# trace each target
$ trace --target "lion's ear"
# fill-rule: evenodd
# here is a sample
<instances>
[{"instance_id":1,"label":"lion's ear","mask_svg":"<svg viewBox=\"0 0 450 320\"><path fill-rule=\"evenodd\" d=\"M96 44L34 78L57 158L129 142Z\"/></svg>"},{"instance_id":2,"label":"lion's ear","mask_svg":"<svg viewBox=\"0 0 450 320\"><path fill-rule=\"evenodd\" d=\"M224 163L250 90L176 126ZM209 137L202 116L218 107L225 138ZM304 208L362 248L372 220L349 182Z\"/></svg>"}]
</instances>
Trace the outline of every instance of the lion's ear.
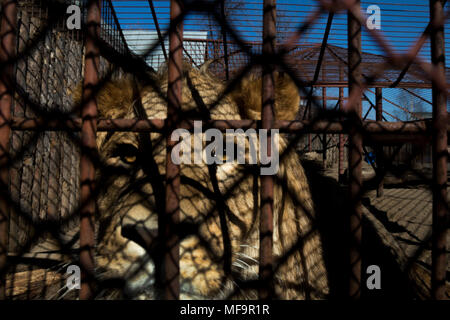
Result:
<instances>
[{"instance_id":1,"label":"lion's ear","mask_svg":"<svg viewBox=\"0 0 450 320\"><path fill-rule=\"evenodd\" d=\"M98 114L99 118L108 118L112 119L117 118L122 118L131 110L134 101L133 82L132 77L126 77L122 79L109 81L105 83L96 96L97 102ZM82 98L82 83L79 83L74 90L68 93L73 97L73 101L75 105L80 105Z\"/></svg>"},{"instance_id":2,"label":"lion's ear","mask_svg":"<svg viewBox=\"0 0 450 320\"><path fill-rule=\"evenodd\" d=\"M249 119L254 119L259 120L261 111L262 99L261 95L262 77L251 74L248 76L244 77L232 92L231 96L238 105L241 112L242 117ZM292 79L286 74L281 74L277 72L275 74L275 118L278 120L295 120L299 108L300 100L299 91Z\"/></svg>"},{"instance_id":3,"label":"lion's ear","mask_svg":"<svg viewBox=\"0 0 450 320\"><path fill-rule=\"evenodd\" d=\"M199 68L201 74L209 74L209 69L210 65L216 61L215 59L212 59L208 60L202 64Z\"/></svg>"}]
</instances>

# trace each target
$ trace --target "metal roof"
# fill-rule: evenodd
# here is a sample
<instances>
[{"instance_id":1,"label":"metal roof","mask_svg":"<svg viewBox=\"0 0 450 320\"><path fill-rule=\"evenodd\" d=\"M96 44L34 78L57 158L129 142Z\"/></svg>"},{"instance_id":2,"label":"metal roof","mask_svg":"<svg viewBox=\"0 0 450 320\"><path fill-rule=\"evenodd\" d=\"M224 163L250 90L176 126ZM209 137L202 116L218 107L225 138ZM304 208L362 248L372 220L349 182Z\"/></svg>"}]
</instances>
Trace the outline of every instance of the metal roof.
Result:
<instances>
[{"instance_id":1,"label":"metal roof","mask_svg":"<svg viewBox=\"0 0 450 320\"><path fill-rule=\"evenodd\" d=\"M376 86L387 87L410 87L427 88L431 87L431 83L426 77L423 71L417 63L413 63L408 67L404 73L402 69L392 67L390 64L382 73L376 73L383 64L387 64L388 60L386 56L363 52L361 65L363 75L366 79L370 79L377 74L375 82ZM328 44L325 48L319 76L316 85L321 85L334 86L347 85L348 81L347 75L348 71L348 49ZM312 82L320 56L321 44L315 44L303 45L292 53L292 62L298 71L300 76L306 81ZM450 79L450 71L447 67L447 79Z\"/></svg>"}]
</instances>

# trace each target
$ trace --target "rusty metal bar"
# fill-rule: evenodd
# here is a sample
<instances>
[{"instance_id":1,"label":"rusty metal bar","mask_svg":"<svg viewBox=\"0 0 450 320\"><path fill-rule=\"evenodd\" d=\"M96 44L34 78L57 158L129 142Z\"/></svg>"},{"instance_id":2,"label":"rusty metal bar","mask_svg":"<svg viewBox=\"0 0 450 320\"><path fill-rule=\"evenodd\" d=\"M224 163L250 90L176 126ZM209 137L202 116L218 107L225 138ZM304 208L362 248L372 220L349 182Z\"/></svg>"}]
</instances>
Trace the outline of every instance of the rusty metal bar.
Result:
<instances>
[{"instance_id":1,"label":"rusty metal bar","mask_svg":"<svg viewBox=\"0 0 450 320\"><path fill-rule=\"evenodd\" d=\"M223 23L221 27L223 42L224 54L225 72L226 76L226 80L229 80L229 68L227 40L227 34ZM221 12L221 18L225 21L226 21L225 4L225 0L221 0L220 2Z\"/></svg>"},{"instance_id":2,"label":"rusty metal bar","mask_svg":"<svg viewBox=\"0 0 450 320\"><path fill-rule=\"evenodd\" d=\"M323 138L322 144L323 146L322 163L324 169L326 168L327 154L327 134L325 133L323 133L322 140ZM322 90L322 102L324 111L326 111L327 106L326 105L326 87L323 87ZM324 71L326 70L322 70L322 75L324 75Z\"/></svg>"},{"instance_id":3,"label":"rusty metal bar","mask_svg":"<svg viewBox=\"0 0 450 320\"><path fill-rule=\"evenodd\" d=\"M308 133L308 152L312 152L312 142L311 133Z\"/></svg>"},{"instance_id":4,"label":"rusty metal bar","mask_svg":"<svg viewBox=\"0 0 450 320\"><path fill-rule=\"evenodd\" d=\"M0 192L0 300L6 299L6 281L5 276L7 263L9 232L9 216L10 214L7 201L8 194L9 172L7 165L9 156L10 125L11 111L13 95L13 88L12 84L13 72L13 65L7 62L15 56L15 47L17 31L17 1L7 0L3 0L1 4L2 6L2 14L0 34L1 39L0 60L2 67L0 77L0 182L2 190Z\"/></svg>"},{"instance_id":5,"label":"rusty metal bar","mask_svg":"<svg viewBox=\"0 0 450 320\"><path fill-rule=\"evenodd\" d=\"M321 87L325 86L329 88L336 87L342 87L346 88L349 84L345 81L318 81L315 83L309 82L305 83L305 86ZM395 88L414 88L429 89L432 87L431 83L425 82L402 82ZM372 88L373 87L392 88L392 82L386 81L375 81L371 83Z\"/></svg>"},{"instance_id":6,"label":"rusty metal bar","mask_svg":"<svg viewBox=\"0 0 450 320\"><path fill-rule=\"evenodd\" d=\"M271 131L274 119L275 89L274 72L275 68L273 62L276 46L276 4L275 0L264 0L263 7L263 61L262 102L261 118L262 120L262 129L268 131L267 138L267 155L271 157L273 150L271 150ZM260 229L260 255L259 278L260 282L259 295L259 299L269 299L273 297L273 262L272 249L273 241L272 237L273 233L273 215L274 177L271 175L261 175L261 206Z\"/></svg>"},{"instance_id":7,"label":"rusty metal bar","mask_svg":"<svg viewBox=\"0 0 450 320\"><path fill-rule=\"evenodd\" d=\"M13 117L11 120L11 126L12 130L25 131L80 131L82 126L82 118L76 118L64 120L39 118L27 118ZM97 131L146 132L160 132L164 130L165 120L163 119L97 119Z\"/></svg>"},{"instance_id":8,"label":"rusty metal bar","mask_svg":"<svg viewBox=\"0 0 450 320\"><path fill-rule=\"evenodd\" d=\"M446 92L441 91L434 81L432 90L433 94L433 142L432 146L433 152L433 201L432 228L433 232L432 237L432 262L431 295L432 299L441 300L445 298L446 286L446 273L447 269L446 252L446 239L448 224L447 183L447 170L448 152L446 127L447 125L447 97ZM444 83L446 82L445 77L445 53L444 30L444 12L441 0L430 0L431 48L432 62L437 78Z\"/></svg>"},{"instance_id":9,"label":"rusty metal bar","mask_svg":"<svg viewBox=\"0 0 450 320\"><path fill-rule=\"evenodd\" d=\"M108 4L111 11L111 14L113 18L115 26L119 34L121 40L124 46L126 52L124 53L130 53L130 49L129 48L126 40L124 35L116 13L113 5L111 0L108 0Z\"/></svg>"},{"instance_id":10,"label":"rusty metal bar","mask_svg":"<svg viewBox=\"0 0 450 320\"><path fill-rule=\"evenodd\" d=\"M280 130L283 133L314 133L343 134L348 133L349 121L334 121L322 120L318 121L302 120L274 120L272 128ZM369 120L362 122L360 130L366 134L404 134L427 135L431 134L431 120L424 120L409 122L398 122L376 121ZM165 125L165 119L97 119L97 131L138 132L160 132L164 131ZM49 120L41 118L32 119L28 118L13 117L10 122L12 130L25 131L81 131L82 119L78 118L66 120ZM216 128L222 131L229 129L246 129L250 128L257 129L260 121L256 120L205 120L202 125L202 129L212 128ZM179 122L179 127L190 130L193 128L194 120L184 120ZM447 132L450 133L450 121L447 122Z\"/></svg>"},{"instance_id":11,"label":"rusty metal bar","mask_svg":"<svg viewBox=\"0 0 450 320\"><path fill-rule=\"evenodd\" d=\"M418 55L420 50L423 46L430 34L431 28L432 28L431 21L429 23L420 37L411 50L409 55L410 59L407 59L404 67L397 79L393 84L392 87L396 87L402 80L406 74L413 62L415 57ZM443 0L443 5L444 7L447 1L448 0Z\"/></svg>"},{"instance_id":12,"label":"rusty metal bar","mask_svg":"<svg viewBox=\"0 0 450 320\"><path fill-rule=\"evenodd\" d=\"M334 16L334 12L330 10L328 17L327 25L325 30L321 47L319 54L319 57L317 62L315 71L312 83L313 84L317 82L320 72L324 56L331 27ZM311 87L307 97L307 105L305 109L305 113L303 118L305 118L306 114L311 107L311 100L313 97L313 91L314 87L312 85ZM322 75L323 75L323 71L322 70ZM323 80L325 80L323 76Z\"/></svg>"},{"instance_id":13,"label":"rusty metal bar","mask_svg":"<svg viewBox=\"0 0 450 320\"><path fill-rule=\"evenodd\" d=\"M407 113L411 115L417 119L419 119L419 117L413 112L412 112L406 108L405 108L394 102L384 97L382 99L387 102L398 108ZM367 91L372 93L375 94L377 93L369 89L367 89ZM370 100L369 101L370 103Z\"/></svg>"},{"instance_id":14,"label":"rusty metal bar","mask_svg":"<svg viewBox=\"0 0 450 320\"><path fill-rule=\"evenodd\" d=\"M342 183L344 180L344 147L345 143L344 140L344 136L341 132L339 135L339 153L338 174L338 181ZM341 112L343 112L344 94L344 88L339 88L339 107Z\"/></svg>"},{"instance_id":15,"label":"rusty metal bar","mask_svg":"<svg viewBox=\"0 0 450 320\"><path fill-rule=\"evenodd\" d=\"M166 186L165 209L164 218L160 220L160 229L163 233L164 249L164 267L163 271L164 299L179 299L179 240L175 228L179 221L180 170L179 166L172 162L171 152L176 143L170 139L171 133L175 129L178 124L182 101L182 64L183 30L181 21L176 25L177 20L182 14L182 8L181 1L177 0L171 0L170 7L169 53L168 72L168 101L167 122L168 130L167 134L166 173Z\"/></svg>"},{"instance_id":16,"label":"rusty metal bar","mask_svg":"<svg viewBox=\"0 0 450 320\"><path fill-rule=\"evenodd\" d=\"M380 181L378 182L377 193L377 197L382 197L384 192L384 155L383 146L379 145L376 152L377 164L377 169ZM376 121L382 121L383 119L382 115L383 109L383 105L382 88L375 88L376 96Z\"/></svg>"},{"instance_id":17,"label":"rusty metal bar","mask_svg":"<svg viewBox=\"0 0 450 320\"><path fill-rule=\"evenodd\" d=\"M403 90L407 92L417 98L430 105L433 105L431 104L433 103L428 100L410 90L406 88L402 88L401 90Z\"/></svg>"},{"instance_id":18,"label":"rusty metal bar","mask_svg":"<svg viewBox=\"0 0 450 320\"><path fill-rule=\"evenodd\" d=\"M361 224L362 214L360 192L362 185L362 135L353 127L350 132L349 137L349 192L352 209L350 213L350 241L349 245L350 261L349 293L349 297L353 299L360 299L361 289ZM348 75L349 97L360 91L360 87L362 83L361 63L362 57L361 52L361 24L351 11L348 11ZM353 104L348 105L348 113L356 119L361 119L362 96L359 93ZM356 0L353 7L355 11L360 12L360 0Z\"/></svg>"},{"instance_id":19,"label":"rusty metal bar","mask_svg":"<svg viewBox=\"0 0 450 320\"><path fill-rule=\"evenodd\" d=\"M164 40L161 33L157 17L153 2L153 0L148 0L152 15L157 33L158 37L159 42L160 40L161 46L165 60L166 62L168 58L167 53L165 47Z\"/></svg>"},{"instance_id":20,"label":"rusty metal bar","mask_svg":"<svg viewBox=\"0 0 450 320\"><path fill-rule=\"evenodd\" d=\"M90 0L88 3L87 20L87 32L85 46L85 74L83 84L83 100L84 104L81 111L82 121L81 134L80 185L81 189L80 194L80 203L82 204L80 220L80 263L82 270L82 280L80 294L80 299L91 299L93 296L93 286L95 263L94 259L95 233L94 219L95 215L95 201L92 196L95 186L95 167L91 157L96 154L97 106L96 99L93 95L93 91L98 83L99 75L99 62L100 52L96 42L100 39L101 17L101 1L97 0Z\"/></svg>"}]
</instances>

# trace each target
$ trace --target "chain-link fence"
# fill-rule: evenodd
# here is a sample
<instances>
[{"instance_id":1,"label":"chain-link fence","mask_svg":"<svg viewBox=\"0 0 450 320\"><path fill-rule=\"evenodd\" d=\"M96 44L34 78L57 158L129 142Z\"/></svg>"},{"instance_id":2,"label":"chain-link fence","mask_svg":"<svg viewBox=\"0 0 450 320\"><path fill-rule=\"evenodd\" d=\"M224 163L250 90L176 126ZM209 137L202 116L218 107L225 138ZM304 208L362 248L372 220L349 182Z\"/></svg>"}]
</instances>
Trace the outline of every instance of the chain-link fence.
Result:
<instances>
[{"instance_id":1,"label":"chain-link fence","mask_svg":"<svg viewBox=\"0 0 450 320\"><path fill-rule=\"evenodd\" d=\"M367 19L359 1L313 1L303 4L227 1L21 1L3 0L2 4L1 43L0 157L1 197L0 297L8 299L57 299L178 298L321 299L325 298L395 296L442 299L449 295L447 250L448 208L448 121L444 30L447 1L432 0L429 5L417 5L409 11L429 22L413 46L390 46L381 30L366 28ZM369 290L367 269L374 265L382 269L383 291ZM81 29L68 29L69 6L80 8ZM148 12L152 32L128 25L145 21L144 6ZM343 44L336 43L340 33L332 28L335 19L348 36ZM323 27L318 45L304 40L316 33L318 24ZM428 45L432 63L425 62L422 49ZM381 55L363 51L364 47L377 47ZM261 174L275 165L275 174ZM80 291L70 287L80 279ZM252 163L252 150L258 155Z\"/></svg>"}]
</instances>

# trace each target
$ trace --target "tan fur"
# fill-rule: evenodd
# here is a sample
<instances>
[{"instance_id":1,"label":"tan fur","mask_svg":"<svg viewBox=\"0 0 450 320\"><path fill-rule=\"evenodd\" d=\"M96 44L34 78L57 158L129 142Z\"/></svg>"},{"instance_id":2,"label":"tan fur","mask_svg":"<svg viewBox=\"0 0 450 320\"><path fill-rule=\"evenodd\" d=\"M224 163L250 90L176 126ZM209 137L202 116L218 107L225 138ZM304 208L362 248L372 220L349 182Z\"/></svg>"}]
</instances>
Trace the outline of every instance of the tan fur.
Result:
<instances>
[{"instance_id":1,"label":"tan fur","mask_svg":"<svg viewBox=\"0 0 450 320\"><path fill-rule=\"evenodd\" d=\"M131 77L126 77L126 78L118 80L106 82L96 96L97 105L99 114L104 117L113 118L121 118L129 111L127 108L131 107L130 101L133 101L133 88L131 85ZM76 103L80 103L82 92L81 84L79 84L72 93L73 98Z\"/></svg>"},{"instance_id":2,"label":"tan fur","mask_svg":"<svg viewBox=\"0 0 450 320\"><path fill-rule=\"evenodd\" d=\"M294 120L297 113L300 100L298 93L298 88L290 77L283 73L275 72L275 115L278 120ZM238 86L233 90L232 95L237 104L242 107L243 115L251 119L260 119L262 101L261 96L262 78L254 73L251 74L243 78Z\"/></svg>"},{"instance_id":3,"label":"tan fur","mask_svg":"<svg viewBox=\"0 0 450 320\"><path fill-rule=\"evenodd\" d=\"M104 163L113 168L128 170L128 174L108 175L102 184L104 188L97 200L99 212L99 226L102 231L97 238L97 265L103 278L119 276L126 279L128 288L136 290L138 298L146 299L156 297L153 289L154 265L141 247L121 235L121 229L126 225L140 225L150 230L157 230L158 220L155 203L165 199L155 199L155 192L148 180L140 186L140 192L126 188L134 181L150 178L141 167L125 163L117 151L118 144L139 147L138 133L114 133L108 140L105 133L99 133L97 141L100 154ZM287 142L280 136L280 168L274 193L274 243L273 250L276 262L297 242L298 248L275 271L275 288L277 296L282 299L326 298L328 291L327 277L324 265L320 238L314 224L314 209L307 181L302 167L294 150L285 151ZM221 262L216 259L223 254L222 228L216 204L200 190L189 184L181 184L180 214L182 223L188 221L199 226L198 233L182 240L180 244L180 282L182 299L203 298L227 298L236 290L235 298L257 298L256 290L238 287L230 277L225 277ZM231 213L226 218L232 249L232 268L241 280L253 280L258 278L259 240L259 194L254 197L254 175L244 175L244 166L234 163L225 163L217 167L217 179L221 195L231 194L225 202ZM198 109L188 85L187 77L199 93L212 119L241 119L240 113L255 118L261 107L259 91L261 81L255 78L245 80L240 90L235 90L232 95L225 97L213 109L211 105L224 90L224 85L205 72L185 65L183 84L183 111L190 111ZM101 93L98 100L101 117L114 117L118 115L128 118L134 118L133 99L130 79L109 83ZM299 100L297 91L285 77L278 77L276 116L281 119L292 119L297 109ZM149 119L167 117L166 102L150 87L144 87L141 93L141 100ZM213 192L213 187L210 174L205 164L182 165L181 174ZM153 157L161 174L165 174L165 143L160 134L152 133ZM162 92L167 92L167 74L164 70L155 76L155 80ZM211 252L202 244L201 239L210 246ZM258 200L255 207L254 199Z\"/></svg>"}]
</instances>

